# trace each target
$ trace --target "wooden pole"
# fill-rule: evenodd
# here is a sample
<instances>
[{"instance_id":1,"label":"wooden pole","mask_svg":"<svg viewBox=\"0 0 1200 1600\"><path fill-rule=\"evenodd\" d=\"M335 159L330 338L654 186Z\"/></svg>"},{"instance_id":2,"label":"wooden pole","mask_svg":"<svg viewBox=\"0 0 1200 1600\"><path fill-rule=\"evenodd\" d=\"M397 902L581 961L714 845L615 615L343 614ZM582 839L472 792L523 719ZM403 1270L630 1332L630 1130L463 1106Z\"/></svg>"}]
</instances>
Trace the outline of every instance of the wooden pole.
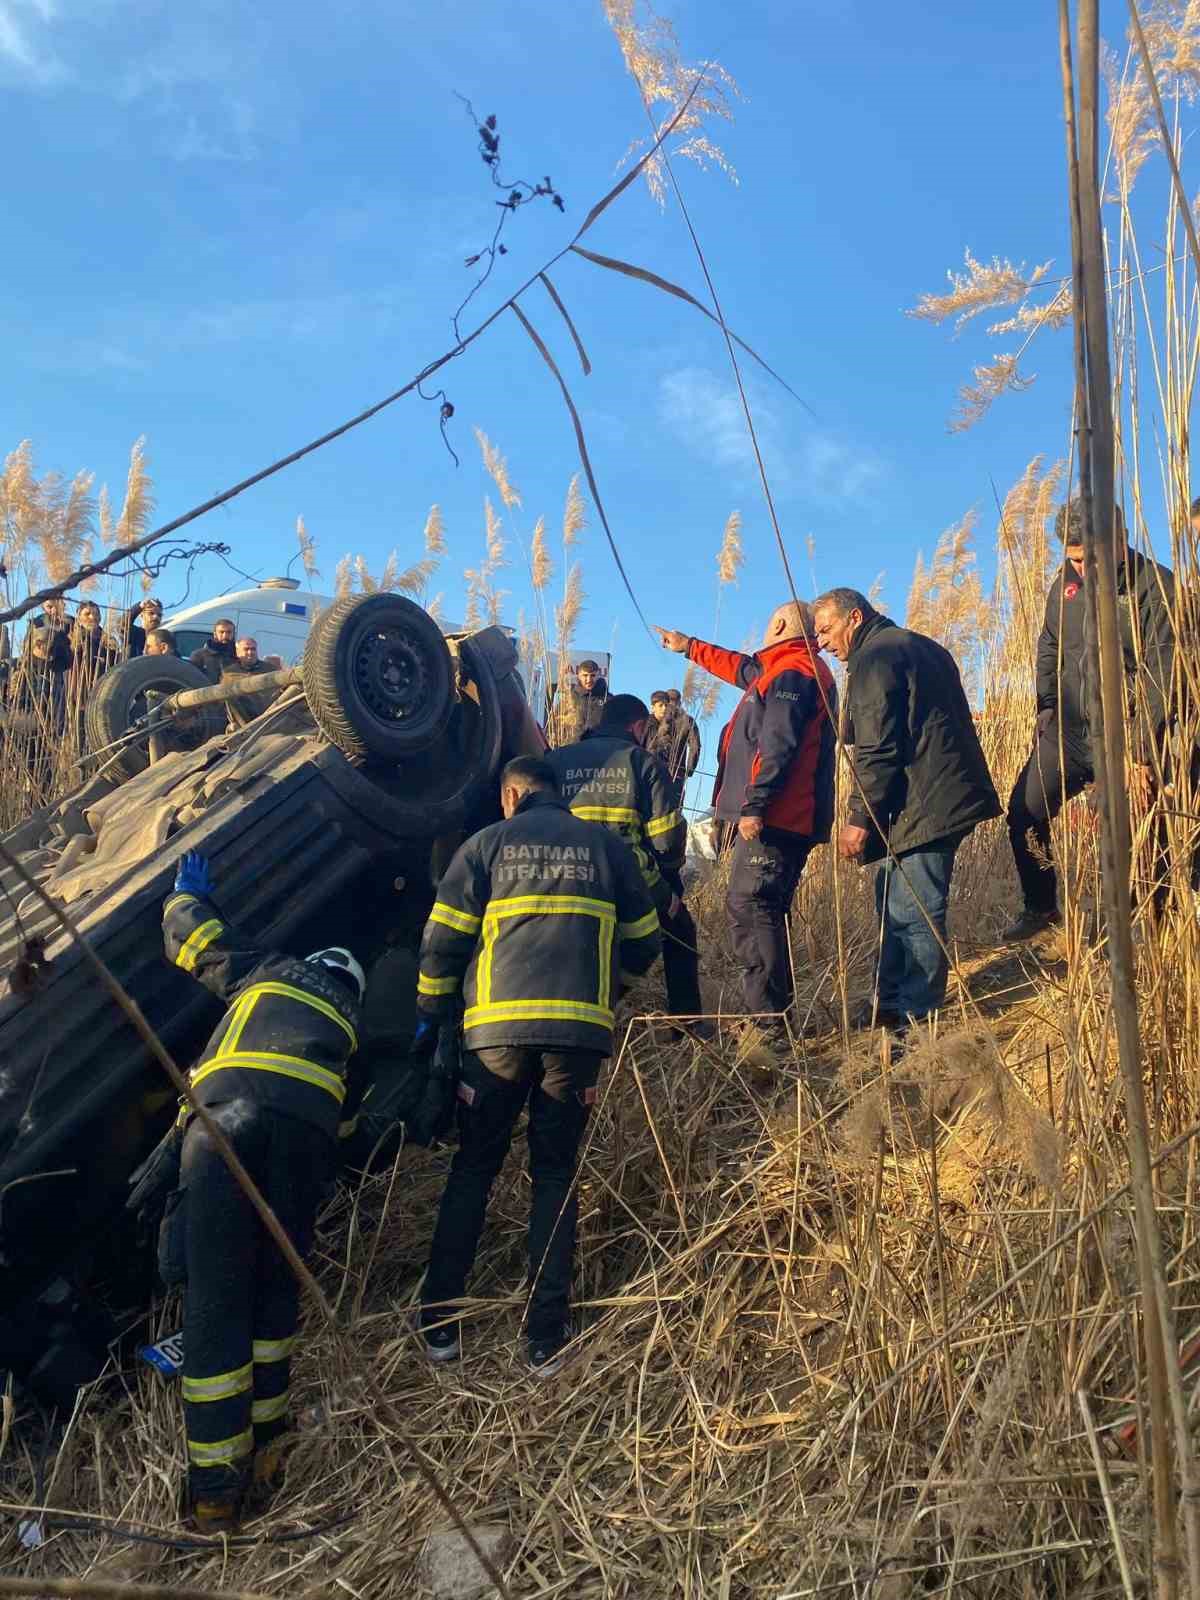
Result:
<instances>
[{"instance_id":1,"label":"wooden pole","mask_svg":"<svg viewBox=\"0 0 1200 1600\"><path fill-rule=\"evenodd\" d=\"M1137 1257L1143 1304L1156 1536L1154 1567L1159 1600L1176 1600L1179 1573L1175 1492L1169 1423L1173 1412L1181 1448L1180 1469L1189 1490L1193 1481L1185 1413L1183 1431L1170 1392L1169 1365L1176 1367L1173 1320L1154 1195L1148 1119L1142 1078L1131 925L1129 817L1126 798L1125 683L1118 614L1117 563L1125 559L1125 541L1115 517L1115 444L1108 342L1108 309L1099 170L1099 0L1080 0L1078 15L1078 128L1067 0L1060 0L1059 13L1072 233L1080 496L1086 557L1088 713L1099 807L1102 883L1113 1006L1126 1111L1128 1151L1137 1227ZM1200 1572L1200 1527L1188 1494L1188 1543L1193 1595Z\"/></svg>"}]
</instances>

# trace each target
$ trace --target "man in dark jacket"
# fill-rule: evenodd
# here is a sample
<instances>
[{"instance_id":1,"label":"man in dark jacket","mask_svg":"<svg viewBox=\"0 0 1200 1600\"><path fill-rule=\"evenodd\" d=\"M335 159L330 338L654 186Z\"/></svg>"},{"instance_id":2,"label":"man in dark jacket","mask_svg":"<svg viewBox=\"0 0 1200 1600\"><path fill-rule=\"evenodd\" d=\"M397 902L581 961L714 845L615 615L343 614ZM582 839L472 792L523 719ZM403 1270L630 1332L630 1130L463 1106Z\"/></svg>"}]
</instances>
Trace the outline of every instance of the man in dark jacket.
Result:
<instances>
[{"instance_id":1,"label":"man in dark jacket","mask_svg":"<svg viewBox=\"0 0 1200 1600\"><path fill-rule=\"evenodd\" d=\"M564 798L577 818L611 827L633 848L663 930L663 959L668 1011L674 1017L698 1019L703 1007L698 974L697 929L683 899L682 870L686 845L686 826L673 785L662 763L644 748L651 720L647 706L634 695L619 695L608 698L599 724L578 742L546 753ZM709 1038L714 1030L705 1020L688 1022L687 1032L697 1038Z\"/></svg>"},{"instance_id":2,"label":"man in dark jacket","mask_svg":"<svg viewBox=\"0 0 1200 1600\"><path fill-rule=\"evenodd\" d=\"M875 887L882 932L873 1023L899 1029L936 1011L943 1004L948 973L946 915L954 858L959 845L978 823L1001 813L956 663L943 646L880 615L859 591L839 587L818 598L813 610L819 646L847 664L847 743L853 745L854 795L838 842L841 857L863 863L882 861Z\"/></svg>"},{"instance_id":3,"label":"man in dark jacket","mask_svg":"<svg viewBox=\"0 0 1200 1600\"><path fill-rule=\"evenodd\" d=\"M528 1340L533 1375L549 1376L559 1368L569 1336L568 1311L576 1223L575 1164L603 1059L611 1052L615 1004L623 975L647 971L659 950L658 922L632 853L611 831L574 817L558 794L553 771L542 758L523 755L508 763L500 777L504 821L486 828L462 845L443 878L421 943L417 1047L433 1050L437 1029L460 997L465 1007L460 1117L461 1140L443 1195L423 1291L421 1324L428 1355L436 1362L454 1360L462 1353L454 1306L463 1296L481 1235L490 1189L504 1161L520 1111L528 1103L530 1176Z\"/></svg>"},{"instance_id":4,"label":"man in dark jacket","mask_svg":"<svg viewBox=\"0 0 1200 1600\"><path fill-rule=\"evenodd\" d=\"M210 636L201 647L192 652L190 659L192 663L200 667L214 684L220 681L222 673L236 662L235 623L230 619L220 619L214 623Z\"/></svg>"},{"instance_id":5,"label":"man in dark jacket","mask_svg":"<svg viewBox=\"0 0 1200 1600\"><path fill-rule=\"evenodd\" d=\"M578 741L586 732L599 725L609 693L606 679L601 674L599 663L590 659L579 663L575 671L575 680L559 689L564 703L559 743L565 745Z\"/></svg>"},{"instance_id":6,"label":"man in dark jacket","mask_svg":"<svg viewBox=\"0 0 1200 1600\"><path fill-rule=\"evenodd\" d=\"M252 636L237 639L235 660L222 669L222 680L240 681L248 677L264 675L277 670L276 665L260 660L257 642ZM238 697L227 702L228 725L230 730L247 726L270 706L280 693L279 689L268 689L259 694Z\"/></svg>"},{"instance_id":7,"label":"man in dark jacket","mask_svg":"<svg viewBox=\"0 0 1200 1600\"><path fill-rule=\"evenodd\" d=\"M310 1247L319 1200L332 1168L365 982L362 968L346 949L323 949L304 959L265 950L237 934L214 903L212 879L206 858L192 851L184 856L162 914L166 958L230 1005L189 1076L197 1100L210 1111L302 1256ZM184 1133L180 1188L186 1276L182 1386L189 1461L189 1494L194 1520L208 1532L235 1528L249 1483L268 1489L278 1468L278 1446L270 1447L287 1431L290 1365L298 1321L298 1283L197 1118Z\"/></svg>"},{"instance_id":8,"label":"man in dark jacket","mask_svg":"<svg viewBox=\"0 0 1200 1600\"><path fill-rule=\"evenodd\" d=\"M800 602L781 606L770 619L760 650L754 656L727 650L672 630L659 629L663 645L744 691L741 700L720 738L714 810L733 838L727 902L733 952L740 968L746 1012L766 1017L765 1030L773 1044L791 1048L784 1018L794 999L787 916L805 864L814 846L829 839L833 813L836 691L830 671L816 656L811 609Z\"/></svg>"},{"instance_id":9,"label":"man in dark jacket","mask_svg":"<svg viewBox=\"0 0 1200 1600\"><path fill-rule=\"evenodd\" d=\"M651 694L650 707L653 720L646 741L646 748L664 763L674 785L677 803L682 806L687 782L698 767L701 747L700 735L694 719L684 711L678 692L659 690Z\"/></svg>"},{"instance_id":10,"label":"man in dark jacket","mask_svg":"<svg viewBox=\"0 0 1200 1600\"><path fill-rule=\"evenodd\" d=\"M1089 732L1084 648L1085 554L1082 514L1078 498L1059 508L1055 530L1064 547L1064 567L1050 588L1036 659L1037 718L1033 750L1015 785L1008 807L1008 830L1023 897L1023 910L1002 936L1008 943L1031 938L1059 921L1056 874L1051 860L1050 825L1065 803L1095 779ZM1174 574L1127 546L1117 569L1118 614L1130 721L1130 785L1134 793L1148 800L1156 756L1161 759L1170 712L1175 635L1173 622ZM1114 508L1119 532L1124 540L1124 521L1119 507Z\"/></svg>"},{"instance_id":11,"label":"man in dark jacket","mask_svg":"<svg viewBox=\"0 0 1200 1600\"><path fill-rule=\"evenodd\" d=\"M130 608L126 615L126 654L131 659L144 654L147 635L162 625L163 609L161 602L155 598L148 596Z\"/></svg>"}]
</instances>

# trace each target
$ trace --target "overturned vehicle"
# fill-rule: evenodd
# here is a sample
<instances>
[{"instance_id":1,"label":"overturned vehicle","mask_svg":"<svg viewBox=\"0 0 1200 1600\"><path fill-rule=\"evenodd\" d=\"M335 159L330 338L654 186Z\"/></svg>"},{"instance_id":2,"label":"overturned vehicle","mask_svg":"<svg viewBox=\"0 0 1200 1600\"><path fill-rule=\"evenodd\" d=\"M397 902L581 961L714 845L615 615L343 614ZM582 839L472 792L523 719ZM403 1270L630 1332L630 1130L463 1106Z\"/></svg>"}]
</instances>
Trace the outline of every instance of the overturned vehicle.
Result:
<instances>
[{"instance_id":1,"label":"overturned vehicle","mask_svg":"<svg viewBox=\"0 0 1200 1600\"><path fill-rule=\"evenodd\" d=\"M175 1114L175 1093L124 1012L114 1003L77 941L28 880L62 910L125 989L181 1067L189 1066L221 1014L220 1004L162 955L161 908L182 853L197 849L211 860L223 911L258 943L299 953L337 943L351 948L369 973L360 1052L376 1110L349 1143L348 1161L362 1166L394 1113L414 1024L417 947L438 871L462 836L498 816L495 781L502 758L544 747L524 697L514 644L499 627L446 639L422 608L401 596L381 593L335 601L307 637L303 664L235 686L211 685L191 663L160 657L134 659L102 678L86 719L97 770L74 793L3 836L0 907L0 1364L45 1403L66 1405L76 1386L99 1375L115 1328L109 1310L145 1299L149 1272L123 1213L129 1179ZM226 700L249 691L279 695L245 725L226 732Z\"/></svg>"}]
</instances>

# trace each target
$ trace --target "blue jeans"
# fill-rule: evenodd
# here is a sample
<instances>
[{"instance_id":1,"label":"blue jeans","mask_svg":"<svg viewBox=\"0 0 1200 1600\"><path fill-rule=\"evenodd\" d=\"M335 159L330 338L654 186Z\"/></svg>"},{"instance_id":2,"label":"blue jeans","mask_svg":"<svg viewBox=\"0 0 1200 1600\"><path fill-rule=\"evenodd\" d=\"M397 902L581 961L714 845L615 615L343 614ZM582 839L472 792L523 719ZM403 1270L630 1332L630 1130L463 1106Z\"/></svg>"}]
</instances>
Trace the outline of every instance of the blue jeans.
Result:
<instances>
[{"instance_id":1,"label":"blue jeans","mask_svg":"<svg viewBox=\"0 0 1200 1600\"><path fill-rule=\"evenodd\" d=\"M946 915L953 865L959 841L936 841L882 862L876 878L876 908L883 925L878 974L878 1011L919 1020L940 1007L944 1001L948 972L946 952Z\"/></svg>"}]
</instances>

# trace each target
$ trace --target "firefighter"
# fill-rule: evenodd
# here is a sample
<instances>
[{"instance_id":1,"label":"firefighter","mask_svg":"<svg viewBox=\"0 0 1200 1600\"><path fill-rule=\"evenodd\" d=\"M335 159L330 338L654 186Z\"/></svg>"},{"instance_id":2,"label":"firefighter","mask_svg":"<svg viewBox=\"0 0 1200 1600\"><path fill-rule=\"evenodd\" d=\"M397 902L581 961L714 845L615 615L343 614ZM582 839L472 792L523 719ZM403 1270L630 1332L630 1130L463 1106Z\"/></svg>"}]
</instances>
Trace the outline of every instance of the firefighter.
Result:
<instances>
[{"instance_id":1,"label":"firefighter","mask_svg":"<svg viewBox=\"0 0 1200 1600\"><path fill-rule=\"evenodd\" d=\"M190 1074L191 1088L223 1131L301 1255L310 1248L318 1203L331 1171L365 986L364 971L347 949L325 948L306 958L265 951L237 934L213 902L213 881L205 857L189 851L181 862L162 915L166 957L230 1005ZM235 1529L247 1490L268 1491L279 1471L283 1438L288 1428L289 1365L297 1337L298 1283L198 1119L184 1133L179 1200L172 1217L186 1267L182 1385L189 1465L188 1498L196 1525L209 1533Z\"/></svg>"},{"instance_id":2,"label":"firefighter","mask_svg":"<svg viewBox=\"0 0 1200 1600\"><path fill-rule=\"evenodd\" d=\"M569 1334L568 1309L576 1220L573 1174L602 1062L611 1052L615 1004L623 974L644 974L659 952L658 921L633 854L612 832L573 816L558 792L553 769L544 758L521 755L501 772L502 821L484 829L461 846L443 877L421 943L416 1051L433 1052L441 1025L460 1001L464 1005L462 1078L459 1087L460 1142L442 1199L422 1295L421 1327L428 1356L437 1363L457 1359L462 1350L455 1303L461 1300L475 1257L491 1187L505 1159L519 1114L528 1103L530 1176L528 1345L531 1372L545 1378L559 1369Z\"/></svg>"},{"instance_id":3,"label":"firefighter","mask_svg":"<svg viewBox=\"0 0 1200 1600\"><path fill-rule=\"evenodd\" d=\"M653 721L647 707L638 697L624 694L608 698L599 724L577 743L549 751L546 757L574 814L586 821L599 822L619 833L634 849L662 926L664 974L668 1012L672 1017L692 1018L685 1031L701 1040L712 1037L714 1026L698 1016L704 1009L699 984L696 926L684 903L681 873L686 845L686 826L670 774L664 764L644 747Z\"/></svg>"}]
</instances>

